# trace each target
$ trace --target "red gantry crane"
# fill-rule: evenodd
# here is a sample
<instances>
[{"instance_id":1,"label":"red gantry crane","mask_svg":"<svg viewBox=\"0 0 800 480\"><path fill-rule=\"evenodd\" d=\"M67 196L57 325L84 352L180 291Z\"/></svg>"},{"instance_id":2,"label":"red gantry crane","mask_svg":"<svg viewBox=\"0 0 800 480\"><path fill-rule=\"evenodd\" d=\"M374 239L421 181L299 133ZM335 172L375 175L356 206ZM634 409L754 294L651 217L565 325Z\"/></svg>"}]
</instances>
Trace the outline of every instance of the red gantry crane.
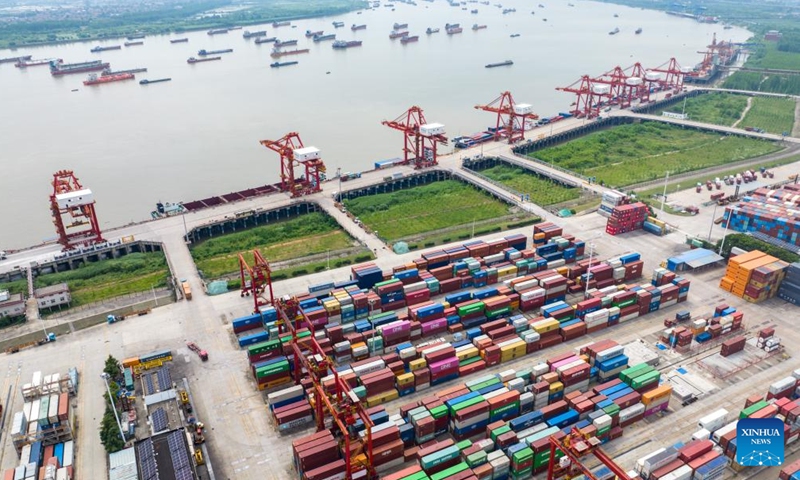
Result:
<instances>
[{"instance_id":1,"label":"red gantry crane","mask_svg":"<svg viewBox=\"0 0 800 480\"><path fill-rule=\"evenodd\" d=\"M392 121L381 121L382 124L404 133L404 164L414 164L415 169L419 169L438 165L437 155L437 148L439 144L446 145L448 140L445 134L445 126L438 123L427 123L421 108L417 106L413 106Z\"/></svg>"},{"instance_id":2,"label":"red gantry crane","mask_svg":"<svg viewBox=\"0 0 800 480\"><path fill-rule=\"evenodd\" d=\"M556 90L575 94L577 99L571 106L570 113L579 118L583 117L592 118L599 115L599 106L597 106L596 95L593 89L593 80L587 75L583 75L579 80L566 87L557 87Z\"/></svg>"},{"instance_id":3,"label":"red gantry crane","mask_svg":"<svg viewBox=\"0 0 800 480\"><path fill-rule=\"evenodd\" d=\"M305 147L298 133L292 131L277 141L265 140L259 141L262 145L274 151L280 155L281 167L281 191L290 193L292 197L298 197L321 191L320 183L324 178L326 168L324 163L320 158L320 151L314 147ZM296 178L294 170L296 166L303 166L304 174L302 178Z\"/></svg>"},{"instance_id":4,"label":"red gantry crane","mask_svg":"<svg viewBox=\"0 0 800 480\"><path fill-rule=\"evenodd\" d=\"M672 90L677 93L682 90L684 82L684 78L686 74L678 63L674 57L667 62L658 67L651 69L647 71L645 79L650 82L657 82L660 86L662 90ZM665 74L664 79L657 74Z\"/></svg>"},{"instance_id":5,"label":"red gantry crane","mask_svg":"<svg viewBox=\"0 0 800 480\"><path fill-rule=\"evenodd\" d=\"M52 183L53 191L50 197L51 212L58 237L58 243L68 250L81 246L104 242L95 209L95 201L91 190L83 187L72 170L63 170L55 173ZM88 225L88 228L78 229L79 227ZM68 229L76 229L68 234Z\"/></svg>"},{"instance_id":6,"label":"red gantry crane","mask_svg":"<svg viewBox=\"0 0 800 480\"><path fill-rule=\"evenodd\" d=\"M494 133L494 140L496 141L503 137L507 138L509 145L524 139L525 124L528 119L535 120L540 117L533 113L531 104L519 104L515 102L510 92L505 91L497 98L488 104L475 106L476 109L495 113L497 117Z\"/></svg>"},{"instance_id":7,"label":"red gantry crane","mask_svg":"<svg viewBox=\"0 0 800 480\"><path fill-rule=\"evenodd\" d=\"M305 373L311 385L305 388L314 392L310 399L314 407L317 431L325 430L326 414L331 416L333 425L332 429L342 440L344 457L346 468L344 479L351 480L359 473L358 478L369 480L378 478L373 466L372 428L374 424L351 387L338 374L331 360L316 340L312 323L299 307L299 302L296 297L284 296L274 304L277 311L279 332L286 326L291 331L294 360L294 377L296 384L300 384ZM367 429L363 453L354 452L350 445L357 435L351 435L351 428L359 418ZM299 330L309 330L312 335L298 339ZM323 378L333 374L333 381L324 382Z\"/></svg>"},{"instance_id":8,"label":"red gantry crane","mask_svg":"<svg viewBox=\"0 0 800 480\"><path fill-rule=\"evenodd\" d=\"M240 296L243 297L252 295L254 300L254 309L253 313L260 313L261 307L275 304L271 278L271 269L269 263L258 250L253 250L254 265L251 267L241 253L239 259L241 289ZM263 293L268 289L269 293L269 299L264 298Z\"/></svg>"},{"instance_id":9,"label":"red gantry crane","mask_svg":"<svg viewBox=\"0 0 800 480\"><path fill-rule=\"evenodd\" d=\"M559 478L565 475L569 478L582 474L589 480L598 480L597 476L593 474L589 468L584 465L581 459L587 455L592 454L613 473L618 480L631 480L626 471L614 462L599 446L601 441L593 436L584 436L577 428L573 428L568 435L558 434L549 437L550 445L550 457L547 479L552 480ZM556 459L556 450L563 452L565 456L560 459Z\"/></svg>"}]
</instances>

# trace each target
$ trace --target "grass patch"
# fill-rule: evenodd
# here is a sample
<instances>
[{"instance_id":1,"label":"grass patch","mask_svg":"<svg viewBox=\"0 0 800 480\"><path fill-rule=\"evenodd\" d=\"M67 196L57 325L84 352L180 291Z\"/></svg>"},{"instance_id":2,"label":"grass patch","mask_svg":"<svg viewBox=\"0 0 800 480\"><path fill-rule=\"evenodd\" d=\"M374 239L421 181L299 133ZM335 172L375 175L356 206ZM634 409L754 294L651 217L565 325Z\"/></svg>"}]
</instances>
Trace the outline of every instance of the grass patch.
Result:
<instances>
[{"instance_id":1,"label":"grass patch","mask_svg":"<svg viewBox=\"0 0 800 480\"><path fill-rule=\"evenodd\" d=\"M789 51L780 51L778 43L769 41L763 41L757 52L749 57L747 63L747 67L792 70L800 70L800 53ZM782 39L781 44L785 41Z\"/></svg>"},{"instance_id":2,"label":"grass patch","mask_svg":"<svg viewBox=\"0 0 800 480\"><path fill-rule=\"evenodd\" d=\"M685 113L688 114L690 120L726 126L731 126L739 119L747 104L747 97L740 95L721 93L709 93L692 97L686 99L685 106ZM657 113L659 115L665 111L677 113L684 112L684 102L679 102Z\"/></svg>"},{"instance_id":3,"label":"grass patch","mask_svg":"<svg viewBox=\"0 0 800 480\"><path fill-rule=\"evenodd\" d=\"M473 238L473 230L471 226L454 229L444 232L425 236L423 240L409 243L409 248L416 245L417 248L429 248L438 245L442 245L462 241ZM475 226L474 233L474 237L492 234L521 227L537 223L542 220L537 217L530 217L523 221L517 220L490 222Z\"/></svg>"},{"instance_id":4,"label":"grass patch","mask_svg":"<svg viewBox=\"0 0 800 480\"><path fill-rule=\"evenodd\" d=\"M587 176L595 176L599 182L616 187L622 187L661 178L668 171L672 174L678 174L759 156L774 152L782 148L775 143L747 138L723 136L719 134L683 128L657 122L624 125L593 133L568 143L534 152L531 156Z\"/></svg>"},{"instance_id":5,"label":"grass patch","mask_svg":"<svg viewBox=\"0 0 800 480\"><path fill-rule=\"evenodd\" d=\"M520 167L504 164L498 164L493 167L480 171L480 173L491 179L509 187L523 194L529 194L532 202L544 206L560 203L579 198L581 193L579 189L572 187L566 187L547 178L540 176Z\"/></svg>"},{"instance_id":6,"label":"grass patch","mask_svg":"<svg viewBox=\"0 0 800 480\"><path fill-rule=\"evenodd\" d=\"M767 92L791 95L800 95L800 75L784 75L772 73L764 74L757 72L736 72L723 82L722 88Z\"/></svg>"},{"instance_id":7,"label":"grass patch","mask_svg":"<svg viewBox=\"0 0 800 480\"><path fill-rule=\"evenodd\" d=\"M798 255L763 241L757 239L745 234L730 234L725 237L724 250L719 254L723 256L728 257L732 248L737 247L747 251L758 250L792 264L800 259L800 255ZM723 240L718 240L716 247L717 252Z\"/></svg>"},{"instance_id":8,"label":"grass patch","mask_svg":"<svg viewBox=\"0 0 800 480\"><path fill-rule=\"evenodd\" d=\"M203 272L205 278L217 278L239 271L238 254L243 252L245 257L252 264L252 250L257 249L272 263L294 259L316 254L345 249L353 245L352 239L340 228L334 219L323 213L315 212L283 221L209 239L191 248L191 253L199 270Z\"/></svg>"},{"instance_id":9,"label":"grass patch","mask_svg":"<svg viewBox=\"0 0 800 480\"><path fill-rule=\"evenodd\" d=\"M445 180L395 192L361 197L343 201L347 209L382 237L390 241L410 236L441 229L504 216L509 213L509 206L473 187L455 180Z\"/></svg>"},{"instance_id":10,"label":"grass patch","mask_svg":"<svg viewBox=\"0 0 800 480\"><path fill-rule=\"evenodd\" d=\"M796 102L793 98L753 97L751 107L741 124L742 127L753 127L762 129L770 133L779 134L787 132L790 136L794 125Z\"/></svg>"},{"instance_id":11,"label":"grass patch","mask_svg":"<svg viewBox=\"0 0 800 480\"><path fill-rule=\"evenodd\" d=\"M34 280L34 287L39 288L65 282L69 285L72 296L72 307L88 304L127 294L149 291L152 287L159 288L167 285L168 270L164 254L159 253L133 253L120 258L85 264L78 269L57 273L38 276ZM0 284L0 290L8 289L13 293L22 293L27 295L27 280L21 280L13 282Z\"/></svg>"}]
</instances>

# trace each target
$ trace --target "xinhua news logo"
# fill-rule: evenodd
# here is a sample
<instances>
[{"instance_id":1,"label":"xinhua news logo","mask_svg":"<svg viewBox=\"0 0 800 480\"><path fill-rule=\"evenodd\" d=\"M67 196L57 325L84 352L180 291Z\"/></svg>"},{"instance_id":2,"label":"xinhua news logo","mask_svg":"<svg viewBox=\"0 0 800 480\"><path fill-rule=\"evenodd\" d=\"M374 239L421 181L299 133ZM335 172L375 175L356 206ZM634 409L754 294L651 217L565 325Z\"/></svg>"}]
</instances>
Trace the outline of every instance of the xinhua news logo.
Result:
<instances>
[{"instance_id":1,"label":"xinhua news logo","mask_svg":"<svg viewBox=\"0 0 800 480\"><path fill-rule=\"evenodd\" d=\"M742 419L737 422L736 453L736 462L743 466L781 466L784 462L784 425L779 419L770 418L766 419Z\"/></svg>"}]
</instances>

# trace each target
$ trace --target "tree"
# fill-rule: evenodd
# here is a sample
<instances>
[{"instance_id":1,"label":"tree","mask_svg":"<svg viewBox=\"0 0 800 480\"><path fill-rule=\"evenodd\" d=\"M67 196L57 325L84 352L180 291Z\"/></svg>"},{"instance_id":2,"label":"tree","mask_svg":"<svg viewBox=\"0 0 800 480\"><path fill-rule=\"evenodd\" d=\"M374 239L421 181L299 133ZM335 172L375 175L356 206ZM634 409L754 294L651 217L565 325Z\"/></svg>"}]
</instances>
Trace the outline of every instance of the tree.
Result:
<instances>
[{"instance_id":1,"label":"tree","mask_svg":"<svg viewBox=\"0 0 800 480\"><path fill-rule=\"evenodd\" d=\"M118 360L111 355L109 355L105 362L105 365L103 371L105 373L112 379L120 378L121 372L121 368Z\"/></svg>"},{"instance_id":2,"label":"tree","mask_svg":"<svg viewBox=\"0 0 800 480\"><path fill-rule=\"evenodd\" d=\"M108 453L113 453L121 450L125 447L125 443L120 436L119 428L116 422L114 414L109 405L106 405L106 409L101 423L100 432L100 438L101 442Z\"/></svg>"}]
</instances>

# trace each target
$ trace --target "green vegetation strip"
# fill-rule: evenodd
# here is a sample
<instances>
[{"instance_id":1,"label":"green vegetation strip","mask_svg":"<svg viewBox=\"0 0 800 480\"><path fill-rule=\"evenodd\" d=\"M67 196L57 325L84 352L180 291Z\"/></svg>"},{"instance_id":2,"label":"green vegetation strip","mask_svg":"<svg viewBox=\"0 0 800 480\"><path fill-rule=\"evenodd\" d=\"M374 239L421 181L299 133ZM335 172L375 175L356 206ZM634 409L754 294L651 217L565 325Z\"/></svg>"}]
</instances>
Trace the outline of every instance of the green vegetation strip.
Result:
<instances>
[{"instance_id":1,"label":"green vegetation strip","mask_svg":"<svg viewBox=\"0 0 800 480\"><path fill-rule=\"evenodd\" d=\"M551 205L579 198L580 190L573 187L566 187L549 179L540 176L520 167L504 164L499 164L479 172L485 176L523 194L529 194L531 202L544 206Z\"/></svg>"},{"instance_id":2,"label":"green vegetation strip","mask_svg":"<svg viewBox=\"0 0 800 480\"><path fill-rule=\"evenodd\" d=\"M324 213L314 212L276 223L257 227L209 239L191 248L191 253L199 270L209 279L218 278L239 271L238 254L242 253L246 260L252 265L252 250L257 249L272 263L294 259L327 252L342 250L353 246L353 241L339 226L334 219Z\"/></svg>"},{"instance_id":3,"label":"green vegetation strip","mask_svg":"<svg viewBox=\"0 0 800 480\"><path fill-rule=\"evenodd\" d=\"M273 271L271 277L273 281L277 281L292 278L298 277L340 267L366 262L375 259L374 255L365 249L363 253L359 253L341 257L331 258L330 261L326 260L318 261ZM228 280L228 290L238 290L241 286L239 279Z\"/></svg>"},{"instance_id":4,"label":"green vegetation strip","mask_svg":"<svg viewBox=\"0 0 800 480\"><path fill-rule=\"evenodd\" d=\"M728 257L732 248L737 247L747 251L758 250L784 261L791 263L800 261L800 255L798 255L763 241L757 239L745 234L730 234L725 237L724 250L719 254L723 256ZM723 240L717 241L716 249L718 252Z\"/></svg>"},{"instance_id":5,"label":"green vegetation strip","mask_svg":"<svg viewBox=\"0 0 800 480\"><path fill-rule=\"evenodd\" d=\"M505 216L509 213L509 206L500 201L473 187L455 180L447 180L389 193L366 196L344 201L346 208L381 237L390 241L414 235L483 220Z\"/></svg>"},{"instance_id":6,"label":"green vegetation strip","mask_svg":"<svg viewBox=\"0 0 800 480\"><path fill-rule=\"evenodd\" d=\"M761 97L754 97L750 109L741 123L739 127L753 127L762 129L769 133L780 134L786 133L791 135L795 120L796 101L791 98Z\"/></svg>"},{"instance_id":7,"label":"green vegetation strip","mask_svg":"<svg viewBox=\"0 0 800 480\"><path fill-rule=\"evenodd\" d=\"M88 304L127 294L149 291L153 288L159 288L167 285L168 269L163 253L133 253L120 258L85 264L77 269L58 273L42 275L35 278L34 287L39 288L66 282L72 294L72 307ZM27 293L27 282L23 280L0 285L0 290L8 289L14 293Z\"/></svg>"},{"instance_id":8,"label":"green vegetation strip","mask_svg":"<svg viewBox=\"0 0 800 480\"><path fill-rule=\"evenodd\" d=\"M686 113L690 120L718 125L731 126L739 119L747 104L747 97L742 95L719 93L709 93L686 98L684 110L684 102L679 102L657 113L659 116L664 111L676 113Z\"/></svg>"},{"instance_id":9,"label":"green vegetation strip","mask_svg":"<svg viewBox=\"0 0 800 480\"><path fill-rule=\"evenodd\" d=\"M644 123L624 125L593 133L568 143L535 152L531 155L550 163L589 176L595 176L598 181L616 188L662 178L668 170L673 175L756 157L774 152L782 148L775 143L739 137L728 137L715 133L683 128L657 122Z\"/></svg>"}]
</instances>

